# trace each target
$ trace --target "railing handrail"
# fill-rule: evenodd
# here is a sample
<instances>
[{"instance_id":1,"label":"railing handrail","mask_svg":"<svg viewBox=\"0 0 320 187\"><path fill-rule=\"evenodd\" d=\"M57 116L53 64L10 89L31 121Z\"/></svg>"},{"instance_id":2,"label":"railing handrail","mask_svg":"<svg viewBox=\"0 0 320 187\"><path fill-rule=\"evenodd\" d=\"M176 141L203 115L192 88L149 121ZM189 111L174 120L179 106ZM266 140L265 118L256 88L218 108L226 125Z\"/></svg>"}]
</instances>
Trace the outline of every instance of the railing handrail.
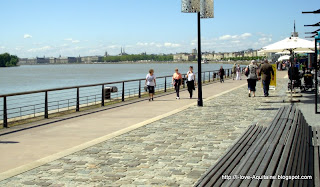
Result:
<instances>
[{"instance_id":1,"label":"railing handrail","mask_svg":"<svg viewBox=\"0 0 320 187\"><path fill-rule=\"evenodd\" d=\"M13 96L26 95L40 93L47 92L64 90L80 88L89 87L91 87L103 85L114 84L130 82L145 80L146 79L130 79L132 80L127 80L111 82L102 83L94 84L83 85L66 87L57 88L38 90L34 91L20 92L15 93L5 94L0 95L0 98ZM217 72L220 70L214 70L210 71L203 71L200 73L213 72ZM157 77L157 79L160 78L172 77L172 75L166 75L168 76L163 76ZM228 68L224 70L229 70L233 68ZM197 71L196 75L198 73ZM183 75L185 75L184 73Z\"/></svg>"}]
</instances>

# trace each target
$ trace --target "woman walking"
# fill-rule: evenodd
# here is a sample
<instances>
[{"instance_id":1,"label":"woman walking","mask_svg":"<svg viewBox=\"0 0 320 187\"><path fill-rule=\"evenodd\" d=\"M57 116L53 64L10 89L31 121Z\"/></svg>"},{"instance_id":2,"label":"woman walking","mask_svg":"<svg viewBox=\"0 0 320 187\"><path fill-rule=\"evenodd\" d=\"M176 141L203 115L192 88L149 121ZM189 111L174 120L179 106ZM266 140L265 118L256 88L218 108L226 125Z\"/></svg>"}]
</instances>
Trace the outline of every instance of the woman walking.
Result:
<instances>
[{"instance_id":1,"label":"woman walking","mask_svg":"<svg viewBox=\"0 0 320 187\"><path fill-rule=\"evenodd\" d=\"M155 89L156 83L156 78L154 74L154 70L152 69L150 69L149 72L149 74L147 74L146 79L146 83L145 83L147 86L149 93L149 101L154 100L153 96L154 96Z\"/></svg>"},{"instance_id":2,"label":"woman walking","mask_svg":"<svg viewBox=\"0 0 320 187\"><path fill-rule=\"evenodd\" d=\"M256 83L258 79L258 68L256 64L256 61L254 60L252 60L249 66L247 66L245 71L247 72L248 76L247 80L248 84L248 88L249 92L248 96L251 97L251 92L253 93L253 97L255 97L256 85Z\"/></svg>"},{"instance_id":3,"label":"woman walking","mask_svg":"<svg viewBox=\"0 0 320 187\"><path fill-rule=\"evenodd\" d=\"M182 83L182 76L180 72L179 74L179 70L176 68L172 78L172 83L174 86L176 91L176 95L177 95L176 99L180 99L179 94L180 86Z\"/></svg>"},{"instance_id":4,"label":"woman walking","mask_svg":"<svg viewBox=\"0 0 320 187\"><path fill-rule=\"evenodd\" d=\"M241 80L241 69L239 63L236 68L236 73L237 75L236 80Z\"/></svg>"},{"instance_id":5,"label":"woman walking","mask_svg":"<svg viewBox=\"0 0 320 187\"><path fill-rule=\"evenodd\" d=\"M190 99L192 99L193 94L193 90L195 90L195 75L193 71L193 66L190 66L189 71L187 73L187 83L188 91L190 95Z\"/></svg>"},{"instance_id":6,"label":"woman walking","mask_svg":"<svg viewBox=\"0 0 320 187\"><path fill-rule=\"evenodd\" d=\"M222 65L219 71L220 81L221 83L224 82L225 70L224 71L223 67Z\"/></svg>"}]
</instances>

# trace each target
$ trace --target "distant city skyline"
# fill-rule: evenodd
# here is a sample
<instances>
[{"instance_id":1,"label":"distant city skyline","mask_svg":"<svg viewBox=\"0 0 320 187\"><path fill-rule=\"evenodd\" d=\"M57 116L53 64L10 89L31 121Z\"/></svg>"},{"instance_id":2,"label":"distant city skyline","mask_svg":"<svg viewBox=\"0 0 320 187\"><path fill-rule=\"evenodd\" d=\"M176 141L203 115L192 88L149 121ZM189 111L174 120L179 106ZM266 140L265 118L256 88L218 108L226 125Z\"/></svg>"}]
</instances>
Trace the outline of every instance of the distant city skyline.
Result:
<instances>
[{"instance_id":1,"label":"distant city skyline","mask_svg":"<svg viewBox=\"0 0 320 187\"><path fill-rule=\"evenodd\" d=\"M75 56L86 56L103 55L106 51L111 55L116 55L120 53L122 46L128 54L137 54L145 52L149 54L189 52L197 46L196 14L181 13L181 0L119 0L115 1L107 0L50 0L46 1L36 0L21 1L17 0L1 0L2 8L1 14L3 27L0 31L0 53L8 52L21 57L40 57ZM290 36L293 29L293 23L296 19L297 30L302 38L306 37L304 33L315 30L315 28L304 28L304 24L313 24L319 21L319 15L302 15L302 11L315 10L314 5L318 5L318 0L301 1L297 0L281 0L258 1L250 0L245 1L229 0L215 0L215 19L202 19L202 51L229 52L245 50L249 48L258 49L264 46Z\"/></svg>"}]
</instances>

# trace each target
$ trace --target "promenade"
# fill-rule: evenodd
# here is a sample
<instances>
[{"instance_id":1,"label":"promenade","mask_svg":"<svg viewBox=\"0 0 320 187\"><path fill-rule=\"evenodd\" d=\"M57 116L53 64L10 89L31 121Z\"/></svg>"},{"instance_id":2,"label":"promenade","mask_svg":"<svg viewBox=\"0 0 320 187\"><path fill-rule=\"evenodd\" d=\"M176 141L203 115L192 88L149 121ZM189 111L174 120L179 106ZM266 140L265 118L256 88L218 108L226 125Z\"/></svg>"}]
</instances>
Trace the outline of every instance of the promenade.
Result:
<instances>
[{"instance_id":1,"label":"promenade","mask_svg":"<svg viewBox=\"0 0 320 187\"><path fill-rule=\"evenodd\" d=\"M173 94L159 97L153 102L144 101L63 121L56 123L7 135L0 137L0 142L18 142L16 143L0 144L0 150L2 155L0 181L0 186L149 186L192 186L210 166L214 164L219 158L253 122L268 124L273 118L278 108L283 105L282 101L286 96L287 79L283 79L285 72L278 72L277 89L270 92L271 97L264 98L262 93L261 82L258 83L257 97L249 98L247 94L246 80L238 81L227 80L224 84L216 83L203 86L205 102L205 106L201 108L196 106L196 100L184 99L176 100ZM185 90L181 95L182 98L188 98Z\"/></svg>"}]
</instances>

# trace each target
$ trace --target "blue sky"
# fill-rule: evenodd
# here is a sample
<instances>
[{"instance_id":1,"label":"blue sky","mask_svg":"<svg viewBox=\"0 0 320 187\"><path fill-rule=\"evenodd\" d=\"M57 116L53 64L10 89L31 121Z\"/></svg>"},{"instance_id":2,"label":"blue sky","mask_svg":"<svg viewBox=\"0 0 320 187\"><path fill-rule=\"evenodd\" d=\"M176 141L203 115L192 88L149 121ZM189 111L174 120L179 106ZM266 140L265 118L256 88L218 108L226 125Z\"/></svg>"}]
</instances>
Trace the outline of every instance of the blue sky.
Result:
<instances>
[{"instance_id":1,"label":"blue sky","mask_svg":"<svg viewBox=\"0 0 320 187\"><path fill-rule=\"evenodd\" d=\"M125 47L127 53L165 53L188 52L197 45L196 14L181 13L181 0L0 0L0 15L2 26L0 30L0 53L9 52L20 57L51 56L70 56L103 55L106 50L110 54L119 54L121 46ZM320 8L319 0L214 0L215 19L202 19L202 44L203 51L214 51L218 52L235 51L251 48L258 49L266 45L289 36L293 29L293 21L296 20L296 26L300 36L304 38L304 32L313 31L318 28L305 28L303 24L313 24L320 21L320 15L301 14L302 11L315 10Z\"/></svg>"}]
</instances>

